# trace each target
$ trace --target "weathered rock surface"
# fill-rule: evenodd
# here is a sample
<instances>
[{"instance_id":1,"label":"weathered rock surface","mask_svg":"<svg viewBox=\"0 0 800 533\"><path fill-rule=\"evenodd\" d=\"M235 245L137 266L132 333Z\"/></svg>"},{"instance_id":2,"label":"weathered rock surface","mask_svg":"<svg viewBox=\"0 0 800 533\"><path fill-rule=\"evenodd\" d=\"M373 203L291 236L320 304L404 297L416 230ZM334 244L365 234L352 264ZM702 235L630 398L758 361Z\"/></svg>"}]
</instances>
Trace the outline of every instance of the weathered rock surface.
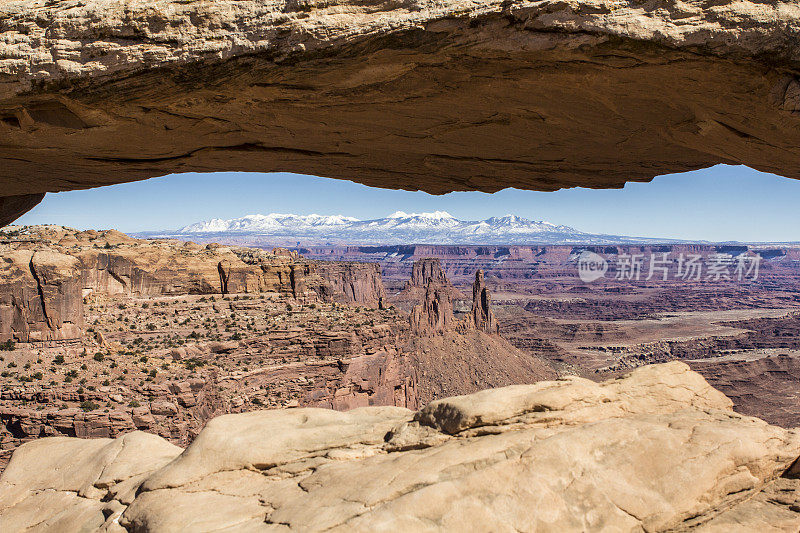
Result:
<instances>
[{"instance_id":1,"label":"weathered rock surface","mask_svg":"<svg viewBox=\"0 0 800 533\"><path fill-rule=\"evenodd\" d=\"M372 263L344 262L315 262L313 266L314 272L326 281L326 285L331 291L320 290L328 301L336 301L342 303L355 303L375 308L382 308L386 296L381 276L380 264Z\"/></svg>"},{"instance_id":2,"label":"weathered rock surface","mask_svg":"<svg viewBox=\"0 0 800 533\"><path fill-rule=\"evenodd\" d=\"M452 285L442 267L440 259L436 258L421 258L414 261L411 270L410 279L404 283L402 290L398 293L392 296L392 301L398 303L410 301L415 303L425 300L429 285L437 288L451 301L465 298L464 294Z\"/></svg>"},{"instance_id":3,"label":"weathered rock surface","mask_svg":"<svg viewBox=\"0 0 800 533\"><path fill-rule=\"evenodd\" d=\"M464 327L468 329L476 329L489 334L497 334L499 330L499 326L491 308L491 295L485 283L483 270L476 270L475 279L473 286L473 297L472 308L469 316L464 323Z\"/></svg>"},{"instance_id":4,"label":"weathered rock surface","mask_svg":"<svg viewBox=\"0 0 800 533\"><path fill-rule=\"evenodd\" d=\"M453 312L453 305L448 288L431 280L427 284L422 301L413 307L409 319L412 332L417 335L434 335L455 330L456 322Z\"/></svg>"},{"instance_id":5,"label":"weathered rock surface","mask_svg":"<svg viewBox=\"0 0 800 533\"><path fill-rule=\"evenodd\" d=\"M0 263L0 342L8 339L43 340L78 337L84 322L79 271L79 261L74 257L53 251L16 250L1 254Z\"/></svg>"},{"instance_id":6,"label":"weathered rock surface","mask_svg":"<svg viewBox=\"0 0 800 533\"><path fill-rule=\"evenodd\" d=\"M445 274L442 269L440 260L437 258L424 258L413 262L411 277L408 283L407 287L426 287L432 281L444 285L450 284Z\"/></svg>"},{"instance_id":7,"label":"weathered rock surface","mask_svg":"<svg viewBox=\"0 0 800 533\"><path fill-rule=\"evenodd\" d=\"M40 203L44 197L44 193L30 194L12 196L4 196L0 197L0 227L4 226L11 223L20 216Z\"/></svg>"},{"instance_id":8,"label":"weathered rock surface","mask_svg":"<svg viewBox=\"0 0 800 533\"><path fill-rule=\"evenodd\" d=\"M495 191L505 187L550 190L568 186L613 187L667 173L707 167L717 163L741 164L795 178L800 177L800 55L797 35L800 9L795 2L766 0L656 0L487 1L483 2L412 0L397 3L216 1L212 2L94 0L82 3L9 0L0 5L0 194L10 196L83 188L187 171L290 171L355 180L370 185L441 193L454 190ZM6 221L20 210L0 205Z\"/></svg>"},{"instance_id":9,"label":"weathered rock surface","mask_svg":"<svg viewBox=\"0 0 800 533\"><path fill-rule=\"evenodd\" d=\"M66 437L55 437L34 441L25 445L9 465L0 481L0 528L4 531L18 531L29 527L43 531L123 531L117 523L121 513L134 498L136 489L146 477L175 458L182 450L157 436L139 432L133 432L115 439L78 439ZM102 501L105 494L114 495L107 501Z\"/></svg>"},{"instance_id":10,"label":"weathered rock surface","mask_svg":"<svg viewBox=\"0 0 800 533\"><path fill-rule=\"evenodd\" d=\"M0 342L10 339L21 341L77 338L81 333L84 299L93 295L146 297L168 295L275 292L288 294L301 301L326 300L380 306L384 295L379 265L364 263L328 263L307 261L295 253L279 249L268 252L256 249L229 247L212 244L202 246L189 242L136 240L114 230L98 231L79 231L57 226L38 226L0 233Z\"/></svg>"},{"instance_id":11,"label":"weathered rock surface","mask_svg":"<svg viewBox=\"0 0 800 533\"><path fill-rule=\"evenodd\" d=\"M578 378L505 388L436 401L416 413L402 408L368 407L344 413L315 409L252 412L215 418L183 453L157 437L135 432L114 440L42 439L20 447L0 480L0 525L4 531L52 527L65 531L261 531L534 530L571 531L702 530L709 531L798 530L800 517L796 510L798 483L793 465L800 452L800 434L731 411L731 402L681 362L640 368L624 378L599 384Z\"/></svg>"}]
</instances>

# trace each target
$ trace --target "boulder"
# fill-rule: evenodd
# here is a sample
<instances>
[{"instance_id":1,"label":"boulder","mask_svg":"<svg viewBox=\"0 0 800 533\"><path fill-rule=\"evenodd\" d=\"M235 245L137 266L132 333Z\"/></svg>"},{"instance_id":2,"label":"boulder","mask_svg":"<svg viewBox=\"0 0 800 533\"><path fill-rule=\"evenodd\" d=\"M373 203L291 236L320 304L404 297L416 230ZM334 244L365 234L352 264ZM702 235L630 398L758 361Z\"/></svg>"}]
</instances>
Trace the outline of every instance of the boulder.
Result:
<instances>
[{"instance_id":1,"label":"boulder","mask_svg":"<svg viewBox=\"0 0 800 533\"><path fill-rule=\"evenodd\" d=\"M173 403L168 401L161 400L157 401L151 402L150 407L150 412L155 415L172 416L178 413L178 407Z\"/></svg>"},{"instance_id":2,"label":"boulder","mask_svg":"<svg viewBox=\"0 0 800 533\"><path fill-rule=\"evenodd\" d=\"M344 413L320 409L273 410L226 415L211 420L184 452L157 437L136 432L114 439L45 438L20 446L0 480L0 526L7 531L45 524L67 531L108 531L113 522L130 531L274 531L292 529L307 531L668 531L672 530L751 531L778 527L795 532L800 525L796 507L800 485L794 465L800 455L800 434L731 411L731 402L681 362L641 368L622 378L599 384L575 378L498 389L434 402L417 413L397 407L364 407Z\"/></svg>"},{"instance_id":3,"label":"boulder","mask_svg":"<svg viewBox=\"0 0 800 533\"><path fill-rule=\"evenodd\" d=\"M0 479L0 531L20 531L36 525L40 530L63 531L119 531L109 527L118 521L124 507L119 502L121 492L128 493L141 482L140 477L164 465L180 453L181 449L156 436L139 432L135 432L113 439L80 439L61 437L38 439L25 444L17 449ZM102 501L105 494L114 494L116 498L106 502Z\"/></svg>"}]
</instances>

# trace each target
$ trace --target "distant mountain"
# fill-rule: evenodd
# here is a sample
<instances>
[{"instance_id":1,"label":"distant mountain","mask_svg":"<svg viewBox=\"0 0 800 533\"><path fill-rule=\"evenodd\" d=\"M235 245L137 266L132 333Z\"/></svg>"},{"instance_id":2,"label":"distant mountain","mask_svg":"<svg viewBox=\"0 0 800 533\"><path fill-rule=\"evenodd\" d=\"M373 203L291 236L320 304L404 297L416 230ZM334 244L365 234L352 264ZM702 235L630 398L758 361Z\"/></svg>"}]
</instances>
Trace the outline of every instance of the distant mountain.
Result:
<instances>
[{"instance_id":1,"label":"distant mountain","mask_svg":"<svg viewBox=\"0 0 800 533\"><path fill-rule=\"evenodd\" d=\"M277 231L286 231L293 232L309 230L319 230L324 231L329 228L341 228L359 220L355 218L336 215L331 216L280 214L275 213L266 215L250 215L236 219L224 220L217 218L192 224L180 229L177 233L261 233Z\"/></svg>"},{"instance_id":2,"label":"distant mountain","mask_svg":"<svg viewBox=\"0 0 800 533\"><path fill-rule=\"evenodd\" d=\"M544 221L534 221L513 215L494 217L479 221L460 220L443 211L428 213L407 213L398 211L387 217L370 220L360 220L356 218L338 215L331 216L282 214L252 215L230 220L212 219L192 224L173 232L148 233L149 236L207 239L213 237L251 237L251 241L277 244L301 242L305 245L336 244L568 244L659 243L680 242L673 239L659 239L585 233L568 226L554 224Z\"/></svg>"}]
</instances>

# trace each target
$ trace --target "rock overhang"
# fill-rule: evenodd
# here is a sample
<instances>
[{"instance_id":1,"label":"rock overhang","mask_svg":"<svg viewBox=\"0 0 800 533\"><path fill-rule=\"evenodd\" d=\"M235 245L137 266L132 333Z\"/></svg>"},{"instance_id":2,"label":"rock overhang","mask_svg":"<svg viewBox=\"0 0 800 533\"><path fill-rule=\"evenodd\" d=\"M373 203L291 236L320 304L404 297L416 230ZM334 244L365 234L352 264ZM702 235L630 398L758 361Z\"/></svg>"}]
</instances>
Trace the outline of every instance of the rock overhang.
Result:
<instances>
[{"instance_id":1,"label":"rock overhang","mask_svg":"<svg viewBox=\"0 0 800 533\"><path fill-rule=\"evenodd\" d=\"M458 190L495 191L509 187L550 191L565 187L608 188L721 163L740 164L794 178L800 177L800 36L800 7L794 2L633 0L382 2L329 1L246 2L44 2L21 0L0 3L0 197L0 223L8 223L47 192L95 187L182 172L249 171L286 171L352 180L374 186L442 193Z\"/></svg>"}]
</instances>

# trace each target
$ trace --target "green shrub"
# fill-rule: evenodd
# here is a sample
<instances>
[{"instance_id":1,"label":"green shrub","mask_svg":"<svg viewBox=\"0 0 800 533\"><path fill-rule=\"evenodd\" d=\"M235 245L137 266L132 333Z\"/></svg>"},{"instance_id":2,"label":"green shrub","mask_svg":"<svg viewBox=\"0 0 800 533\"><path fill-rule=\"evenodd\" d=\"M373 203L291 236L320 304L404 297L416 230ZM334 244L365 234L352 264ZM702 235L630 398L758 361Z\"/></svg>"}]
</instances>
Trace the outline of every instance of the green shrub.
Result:
<instances>
[{"instance_id":1,"label":"green shrub","mask_svg":"<svg viewBox=\"0 0 800 533\"><path fill-rule=\"evenodd\" d=\"M98 409L100 406L96 403L89 400L86 401L82 402L81 401L80 408L84 411L92 411Z\"/></svg>"}]
</instances>

